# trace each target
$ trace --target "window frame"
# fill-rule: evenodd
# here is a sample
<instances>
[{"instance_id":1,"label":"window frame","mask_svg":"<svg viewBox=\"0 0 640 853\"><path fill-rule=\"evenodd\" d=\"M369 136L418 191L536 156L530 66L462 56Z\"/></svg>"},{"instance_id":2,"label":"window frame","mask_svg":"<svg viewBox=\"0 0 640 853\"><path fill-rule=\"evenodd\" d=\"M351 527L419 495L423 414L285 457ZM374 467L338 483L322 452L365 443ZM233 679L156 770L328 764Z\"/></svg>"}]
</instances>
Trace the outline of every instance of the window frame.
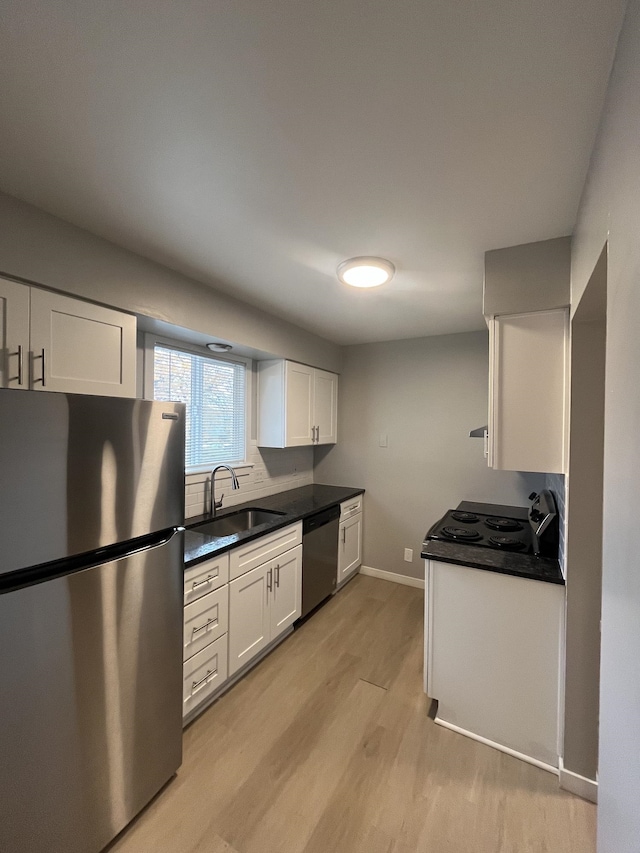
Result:
<instances>
[{"instance_id":1,"label":"window frame","mask_svg":"<svg viewBox=\"0 0 640 853\"><path fill-rule=\"evenodd\" d=\"M213 361L220 361L243 365L245 369L245 424L244 459L240 461L229 461L191 466L185 465L185 475L208 473L218 464L230 464L235 470L254 466L248 459L248 454L251 441L251 416L252 382L253 371L252 366L252 360L243 356L224 353L213 353L206 347L176 339L166 337L152 333L144 333L144 341L143 398L154 401L154 374L155 346L157 345L194 355L202 356Z\"/></svg>"}]
</instances>

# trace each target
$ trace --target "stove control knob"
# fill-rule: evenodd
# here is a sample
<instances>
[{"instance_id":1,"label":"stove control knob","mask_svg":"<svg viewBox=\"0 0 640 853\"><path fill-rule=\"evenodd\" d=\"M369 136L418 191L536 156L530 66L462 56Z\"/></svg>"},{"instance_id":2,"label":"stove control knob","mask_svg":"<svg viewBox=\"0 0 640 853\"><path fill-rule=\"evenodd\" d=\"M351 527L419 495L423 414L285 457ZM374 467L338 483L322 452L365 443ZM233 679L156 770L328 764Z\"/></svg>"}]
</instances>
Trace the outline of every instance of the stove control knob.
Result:
<instances>
[{"instance_id":1,"label":"stove control knob","mask_svg":"<svg viewBox=\"0 0 640 853\"><path fill-rule=\"evenodd\" d=\"M532 492L529 496L529 500L533 500L537 498L538 497L538 493Z\"/></svg>"}]
</instances>

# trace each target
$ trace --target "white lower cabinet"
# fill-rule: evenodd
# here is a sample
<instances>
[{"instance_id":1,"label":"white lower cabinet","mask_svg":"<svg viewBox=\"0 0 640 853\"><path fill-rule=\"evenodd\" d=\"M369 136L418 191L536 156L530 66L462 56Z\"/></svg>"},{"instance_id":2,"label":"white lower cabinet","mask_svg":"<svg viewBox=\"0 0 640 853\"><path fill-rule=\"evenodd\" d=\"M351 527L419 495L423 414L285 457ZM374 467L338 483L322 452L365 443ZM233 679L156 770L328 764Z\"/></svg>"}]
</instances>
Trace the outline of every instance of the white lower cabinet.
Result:
<instances>
[{"instance_id":1,"label":"white lower cabinet","mask_svg":"<svg viewBox=\"0 0 640 853\"><path fill-rule=\"evenodd\" d=\"M233 580L229 585L229 675L236 673L294 623L301 613L302 546L299 545Z\"/></svg>"},{"instance_id":2,"label":"white lower cabinet","mask_svg":"<svg viewBox=\"0 0 640 853\"><path fill-rule=\"evenodd\" d=\"M229 582L229 553L227 552L194 565L184 571L184 602L185 606Z\"/></svg>"},{"instance_id":3,"label":"white lower cabinet","mask_svg":"<svg viewBox=\"0 0 640 853\"><path fill-rule=\"evenodd\" d=\"M219 689L228 678L228 644L227 639L229 604L229 554L225 553L190 567L184 573L183 663L183 719L187 718Z\"/></svg>"},{"instance_id":4,"label":"white lower cabinet","mask_svg":"<svg viewBox=\"0 0 640 853\"><path fill-rule=\"evenodd\" d=\"M337 585L339 585L356 572L362 561L362 495L356 498L342 503L341 508L339 528Z\"/></svg>"},{"instance_id":5,"label":"white lower cabinet","mask_svg":"<svg viewBox=\"0 0 640 853\"><path fill-rule=\"evenodd\" d=\"M184 607L183 660L186 660L226 633L228 628L228 586L226 585L216 591L202 597Z\"/></svg>"},{"instance_id":6,"label":"white lower cabinet","mask_svg":"<svg viewBox=\"0 0 640 853\"><path fill-rule=\"evenodd\" d=\"M267 564L250 571L230 583L230 617L231 639L229 653L231 674L236 672L268 645L270 633L270 615L267 582L270 570Z\"/></svg>"},{"instance_id":7,"label":"white lower cabinet","mask_svg":"<svg viewBox=\"0 0 640 853\"><path fill-rule=\"evenodd\" d=\"M272 595L270 599L270 636L272 640L276 638L293 624L301 615L302 546L300 545L284 554L275 561Z\"/></svg>"},{"instance_id":8,"label":"white lower cabinet","mask_svg":"<svg viewBox=\"0 0 640 853\"><path fill-rule=\"evenodd\" d=\"M227 635L224 634L185 662L183 666L183 719L187 716L218 690L227 679L228 669Z\"/></svg>"},{"instance_id":9,"label":"white lower cabinet","mask_svg":"<svg viewBox=\"0 0 640 853\"><path fill-rule=\"evenodd\" d=\"M564 630L564 586L556 584L436 561L426 561L425 634L425 690L431 698L438 700L436 722L530 761L557 769L559 752L559 715L562 649Z\"/></svg>"},{"instance_id":10,"label":"white lower cabinet","mask_svg":"<svg viewBox=\"0 0 640 853\"><path fill-rule=\"evenodd\" d=\"M300 522L254 540L231 551L189 567L184 574L183 693L183 721L188 722L209 704L231 675L235 674L289 629L301 614L302 550L302 526Z\"/></svg>"}]
</instances>

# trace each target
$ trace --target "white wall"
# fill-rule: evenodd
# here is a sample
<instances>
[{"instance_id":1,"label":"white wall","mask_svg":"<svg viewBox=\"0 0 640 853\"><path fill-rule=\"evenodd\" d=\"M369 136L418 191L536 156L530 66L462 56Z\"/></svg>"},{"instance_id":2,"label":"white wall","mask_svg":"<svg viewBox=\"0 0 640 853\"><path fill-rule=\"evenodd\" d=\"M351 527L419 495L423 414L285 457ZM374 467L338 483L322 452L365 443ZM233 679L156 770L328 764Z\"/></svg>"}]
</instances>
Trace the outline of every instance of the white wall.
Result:
<instances>
[{"instance_id":1,"label":"white wall","mask_svg":"<svg viewBox=\"0 0 640 853\"><path fill-rule=\"evenodd\" d=\"M0 193L0 273L159 320L251 348L334 371L340 368L340 347L287 322L220 293L214 289L124 249L10 196Z\"/></svg>"},{"instance_id":2,"label":"white wall","mask_svg":"<svg viewBox=\"0 0 640 853\"><path fill-rule=\"evenodd\" d=\"M216 495L218 499L224 494L223 509L283 491L314 483L313 458L313 447L278 449L258 448L253 441L247 450L247 460L253 466L237 469L240 489L232 491L228 474L222 470L216 477ZM187 519L210 512L210 474L189 474L186 479L185 514Z\"/></svg>"},{"instance_id":3,"label":"white wall","mask_svg":"<svg viewBox=\"0 0 640 853\"><path fill-rule=\"evenodd\" d=\"M469 430L487 423L488 389L488 334L479 332L346 347L339 389L338 444L332 448L316 448L315 481L365 487L363 563L374 568L417 577L424 576L419 551L427 529L449 509L464 499L527 506L527 494L544 486L544 476L490 470L483 455L483 440L468 438ZM413 563L403 562L404 547L414 549ZM388 447L380 447L380 435L388 436Z\"/></svg>"},{"instance_id":4,"label":"white wall","mask_svg":"<svg viewBox=\"0 0 640 853\"><path fill-rule=\"evenodd\" d=\"M640 846L640 543L638 516L640 501L640 217L640 0L630 0L607 96L601 127L587 178L573 242L572 269L572 306L575 311L604 245L608 239L605 417L602 631L600 705L598 853L638 853Z\"/></svg>"}]
</instances>

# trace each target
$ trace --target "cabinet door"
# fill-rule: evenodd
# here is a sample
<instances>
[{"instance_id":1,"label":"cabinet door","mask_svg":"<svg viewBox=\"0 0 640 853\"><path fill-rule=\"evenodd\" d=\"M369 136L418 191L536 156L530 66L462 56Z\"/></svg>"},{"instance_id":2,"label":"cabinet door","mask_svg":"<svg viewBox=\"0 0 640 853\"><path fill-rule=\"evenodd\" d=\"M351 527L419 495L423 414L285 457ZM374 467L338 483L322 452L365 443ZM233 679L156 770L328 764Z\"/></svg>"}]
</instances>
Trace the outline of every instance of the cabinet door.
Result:
<instances>
[{"instance_id":1,"label":"cabinet door","mask_svg":"<svg viewBox=\"0 0 640 853\"><path fill-rule=\"evenodd\" d=\"M288 629L301 614L302 545L300 545L272 561L273 567L273 589L270 601L270 627L272 640Z\"/></svg>"},{"instance_id":2,"label":"cabinet door","mask_svg":"<svg viewBox=\"0 0 640 853\"><path fill-rule=\"evenodd\" d=\"M314 424L317 428L317 444L333 444L337 442L337 412L338 376L332 373L316 369L314 379Z\"/></svg>"},{"instance_id":3,"label":"cabinet door","mask_svg":"<svg viewBox=\"0 0 640 853\"><path fill-rule=\"evenodd\" d=\"M342 582L360 566L361 562L362 522L362 515L358 514L340 523L339 532L338 575L337 579L338 583Z\"/></svg>"},{"instance_id":4,"label":"cabinet door","mask_svg":"<svg viewBox=\"0 0 640 853\"><path fill-rule=\"evenodd\" d=\"M315 424L313 418L314 368L292 362L287 362L285 376L286 417L285 446L296 446L309 445L313 443L312 428Z\"/></svg>"},{"instance_id":5,"label":"cabinet door","mask_svg":"<svg viewBox=\"0 0 640 853\"><path fill-rule=\"evenodd\" d=\"M0 387L21 388L28 388L29 319L29 287L4 279L0 279Z\"/></svg>"},{"instance_id":6,"label":"cabinet door","mask_svg":"<svg viewBox=\"0 0 640 853\"><path fill-rule=\"evenodd\" d=\"M490 464L496 469L563 474L565 465L565 373L567 330L567 311L560 310L496 317L491 326L491 407Z\"/></svg>"},{"instance_id":7,"label":"cabinet door","mask_svg":"<svg viewBox=\"0 0 640 853\"><path fill-rule=\"evenodd\" d=\"M58 294L31 288L31 380L33 389L127 397L136 397L136 319L131 315Z\"/></svg>"},{"instance_id":8,"label":"cabinet door","mask_svg":"<svg viewBox=\"0 0 640 853\"><path fill-rule=\"evenodd\" d=\"M267 570L271 565L258 567L229 583L229 675L235 673L267 646L270 638L270 617L267 584Z\"/></svg>"}]
</instances>

